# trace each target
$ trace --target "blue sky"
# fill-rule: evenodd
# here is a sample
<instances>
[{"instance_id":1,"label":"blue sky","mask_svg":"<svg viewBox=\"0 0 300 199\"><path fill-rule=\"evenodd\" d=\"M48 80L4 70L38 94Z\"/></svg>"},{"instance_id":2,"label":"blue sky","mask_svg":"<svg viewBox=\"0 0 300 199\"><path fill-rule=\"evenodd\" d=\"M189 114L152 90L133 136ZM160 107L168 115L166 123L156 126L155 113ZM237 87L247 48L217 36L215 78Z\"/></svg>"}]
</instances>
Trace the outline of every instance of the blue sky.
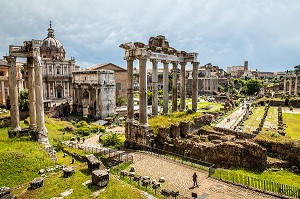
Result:
<instances>
[{"instance_id":1,"label":"blue sky","mask_svg":"<svg viewBox=\"0 0 300 199\"><path fill-rule=\"evenodd\" d=\"M300 64L300 0L294 0L180 0L66 0L54 0L50 1L42 0L1 0L0 5L0 57L8 54L8 45L22 45L22 41L34 39L45 39L50 19L55 30L55 36L64 45L68 58L75 57L77 64L84 68L98 64L111 62L123 67L127 67L123 59L124 51L118 46L122 43L133 41L147 43L150 36L165 35L171 46L178 50L199 53L198 59L201 65L211 63L225 69L229 66L238 65L243 65L244 60L248 60L250 69L258 69L262 71L280 71L291 70L296 65Z\"/></svg>"}]
</instances>

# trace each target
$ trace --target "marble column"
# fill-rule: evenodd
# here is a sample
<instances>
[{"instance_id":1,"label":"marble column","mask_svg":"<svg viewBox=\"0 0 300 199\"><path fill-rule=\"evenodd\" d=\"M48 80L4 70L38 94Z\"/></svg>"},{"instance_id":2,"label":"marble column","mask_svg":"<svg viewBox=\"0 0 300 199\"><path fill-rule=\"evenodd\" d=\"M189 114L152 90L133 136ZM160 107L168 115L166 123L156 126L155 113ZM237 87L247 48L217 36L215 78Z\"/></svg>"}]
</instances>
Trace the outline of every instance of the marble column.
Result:
<instances>
[{"instance_id":1,"label":"marble column","mask_svg":"<svg viewBox=\"0 0 300 199\"><path fill-rule=\"evenodd\" d=\"M16 58L14 57L6 56L4 57L8 64L7 64L9 68L9 89L10 103L11 109L10 107L11 124L11 128L13 131L17 131L21 130L19 120L19 115L18 96L17 76L16 65Z\"/></svg>"},{"instance_id":2,"label":"marble column","mask_svg":"<svg viewBox=\"0 0 300 199\"><path fill-rule=\"evenodd\" d=\"M169 91L168 85L169 86L168 82L169 78L169 71L168 67L169 63L168 61L163 61L163 114L168 114L168 97L169 99L168 95Z\"/></svg>"},{"instance_id":3,"label":"marble column","mask_svg":"<svg viewBox=\"0 0 300 199\"><path fill-rule=\"evenodd\" d=\"M44 113L43 96L43 92L42 83L43 85L42 76L42 67L40 53L40 48L34 48L34 63L35 81L35 85L36 105L36 117L37 131L39 135L39 142L44 143L48 143L48 134L47 130L45 126L44 119Z\"/></svg>"},{"instance_id":4,"label":"marble column","mask_svg":"<svg viewBox=\"0 0 300 199\"><path fill-rule=\"evenodd\" d=\"M297 87L298 81L298 77L296 75L295 82L294 95L297 96Z\"/></svg>"},{"instance_id":5,"label":"marble column","mask_svg":"<svg viewBox=\"0 0 300 199\"><path fill-rule=\"evenodd\" d=\"M29 107L30 123L29 128L32 129L36 129L36 104L35 87L35 76L33 58L27 58L28 74L28 89Z\"/></svg>"},{"instance_id":6,"label":"marble column","mask_svg":"<svg viewBox=\"0 0 300 199\"><path fill-rule=\"evenodd\" d=\"M126 57L127 65L127 122L132 122L134 119L134 105L133 88L133 62L135 58L133 57Z\"/></svg>"},{"instance_id":7,"label":"marble column","mask_svg":"<svg viewBox=\"0 0 300 199\"><path fill-rule=\"evenodd\" d=\"M177 67L178 63L176 62L172 62L173 68L172 75L173 73L172 77L173 75L172 82L172 112L176 112L178 108L177 103L177 96L178 98L177 89Z\"/></svg>"},{"instance_id":8,"label":"marble column","mask_svg":"<svg viewBox=\"0 0 300 199\"><path fill-rule=\"evenodd\" d=\"M146 127L150 125L148 125L147 110L147 77L146 64L147 58L143 56L139 56L141 57L138 57L139 63L139 103L139 122L140 126L144 126Z\"/></svg>"},{"instance_id":9,"label":"marble column","mask_svg":"<svg viewBox=\"0 0 300 199\"><path fill-rule=\"evenodd\" d=\"M193 111L197 111L197 107L198 93L198 70L199 62L193 62L193 64L192 62L193 66L192 77L193 75L192 84L192 109Z\"/></svg>"},{"instance_id":10,"label":"marble column","mask_svg":"<svg viewBox=\"0 0 300 199\"><path fill-rule=\"evenodd\" d=\"M186 62L182 62L180 63L181 67L181 86L180 93L181 91L180 96L180 111L182 111L186 109L186 89L185 74L186 76L185 70Z\"/></svg>"},{"instance_id":11,"label":"marble column","mask_svg":"<svg viewBox=\"0 0 300 199\"><path fill-rule=\"evenodd\" d=\"M2 93L2 97L3 101L2 99L3 104L6 104L5 92L4 81L5 80L1 81L1 87Z\"/></svg>"},{"instance_id":12,"label":"marble column","mask_svg":"<svg viewBox=\"0 0 300 199\"><path fill-rule=\"evenodd\" d=\"M283 92L285 95L286 91L286 86L287 80L286 82L286 77L284 77L284 85Z\"/></svg>"},{"instance_id":13,"label":"marble column","mask_svg":"<svg viewBox=\"0 0 300 199\"><path fill-rule=\"evenodd\" d=\"M290 78L289 81L289 95L293 94L292 93L292 78Z\"/></svg>"},{"instance_id":14,"label":"marble column","mask_svg":"<svg viewBox=\"0 0 300 199\"><path fill-rule=\"evenodd\" d=\"M152 114L153 116L157 116L158 114L158 70L157 65L158 61L155 59L153 59L151 60L152 64Z\"/></svg>"}]
</instances>

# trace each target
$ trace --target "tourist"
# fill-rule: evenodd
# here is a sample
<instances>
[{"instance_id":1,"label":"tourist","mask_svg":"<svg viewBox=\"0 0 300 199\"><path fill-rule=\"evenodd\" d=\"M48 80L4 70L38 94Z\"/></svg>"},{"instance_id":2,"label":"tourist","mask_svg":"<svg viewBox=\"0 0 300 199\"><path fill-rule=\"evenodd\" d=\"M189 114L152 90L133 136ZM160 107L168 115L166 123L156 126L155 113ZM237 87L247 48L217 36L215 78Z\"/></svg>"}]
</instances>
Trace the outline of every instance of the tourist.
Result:
<instances>
[{"instance_id":1,"label":"tourist","mask_svg":"<svg viewBox=\"0 0 300 199\"><path fill-rule=\"evenodd\" d=\"M197 175L195 171L192 177L193 177L193 179L194 187L198 187L197 179Z\"/></svg>"}]
</instances>

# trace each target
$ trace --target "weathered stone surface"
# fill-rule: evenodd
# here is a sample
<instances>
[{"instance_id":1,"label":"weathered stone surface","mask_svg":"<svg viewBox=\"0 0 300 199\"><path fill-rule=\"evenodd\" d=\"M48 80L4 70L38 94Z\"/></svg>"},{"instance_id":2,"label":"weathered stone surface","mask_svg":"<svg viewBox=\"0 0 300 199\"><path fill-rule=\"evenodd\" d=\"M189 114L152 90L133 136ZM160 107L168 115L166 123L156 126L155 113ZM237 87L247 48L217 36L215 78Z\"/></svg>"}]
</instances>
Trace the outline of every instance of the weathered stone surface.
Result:
<instances>
[{"instance_id":1,"label":"weathered stone surface","mask_svg":"<svg viewBox=\"0 0 300 199\"><path fill-rule=\"evenodd\" d=\"M88 169L92 172L94 170L96 170L100 168L101 161L100 161L92 154L86 156L88 165Z\"/></svg>"},{"instance_id":2,"label":"weathered stone surface","mask_svg":"<svg viewBox=\"0 0 300 199\"><path fill-rule=\"evenodd\" d=\"M60 195L61 197L65 197L71 195L72 194L74 190L72 189L70 189L66 191L61 193Z\"/></svg>"},{"instance_id":3,"label":"weathered stone surface","mask_svg":"<svg viewBox=\"0 0 300 199\"><path fill-rule=\"evenodd\" d=\"M96 170L92 172L92 180L93 184L97 185L101 187L106 186L108 184L109 180L109 175L107 171L108 170Z\"/></svg>"}]
</instances>

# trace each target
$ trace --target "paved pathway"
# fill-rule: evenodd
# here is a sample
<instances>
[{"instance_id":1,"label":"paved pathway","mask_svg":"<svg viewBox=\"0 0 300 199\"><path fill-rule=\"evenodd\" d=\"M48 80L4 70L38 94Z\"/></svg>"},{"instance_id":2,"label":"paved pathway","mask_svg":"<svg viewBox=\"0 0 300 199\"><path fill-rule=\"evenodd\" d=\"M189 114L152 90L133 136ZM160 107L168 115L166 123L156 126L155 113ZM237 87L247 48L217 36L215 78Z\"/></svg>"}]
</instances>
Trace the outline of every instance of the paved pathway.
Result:
<instances>
[{"instance_id":1,"label":"paved pathway","mask_svg":"<svg viewBox=\"0 0 300 199\"><path fill-rule=\"evenodd\" d=\"M228 116L223 119L220 123L216 124L216 127L227 128L227 129L231 129L231 128L236 122L236 120L240 118L242 114L246 111L246 109L242 109L243 105L241 107ZM229 118L229 122L228 120Z\"/></svg>"},{"instance_id":2,"label":"paved pathway","mask_svg":"<svg viewBox=\"0 0 300 199\"><path fill-rule=\"evenodd\" d=\"M152 179L159 179L162 175L166 180L166 187L172 190L176 191L180 191L180 194L187 197L191 197L191 193L193 192L198 194L198 199L201 195L203 199L257 199L261 199L268 198L273 199L278 198L272 196L243 188L218 181L207 177L208 173L200 171L184 165L149 154L138 152L134 152L134 164L136 171L136 173L142 176L148 176ZM195 171L198 176L198 181L199 187L195 188L192 188L193 185L192 176Z\"/></svg>"}]
</instances>

